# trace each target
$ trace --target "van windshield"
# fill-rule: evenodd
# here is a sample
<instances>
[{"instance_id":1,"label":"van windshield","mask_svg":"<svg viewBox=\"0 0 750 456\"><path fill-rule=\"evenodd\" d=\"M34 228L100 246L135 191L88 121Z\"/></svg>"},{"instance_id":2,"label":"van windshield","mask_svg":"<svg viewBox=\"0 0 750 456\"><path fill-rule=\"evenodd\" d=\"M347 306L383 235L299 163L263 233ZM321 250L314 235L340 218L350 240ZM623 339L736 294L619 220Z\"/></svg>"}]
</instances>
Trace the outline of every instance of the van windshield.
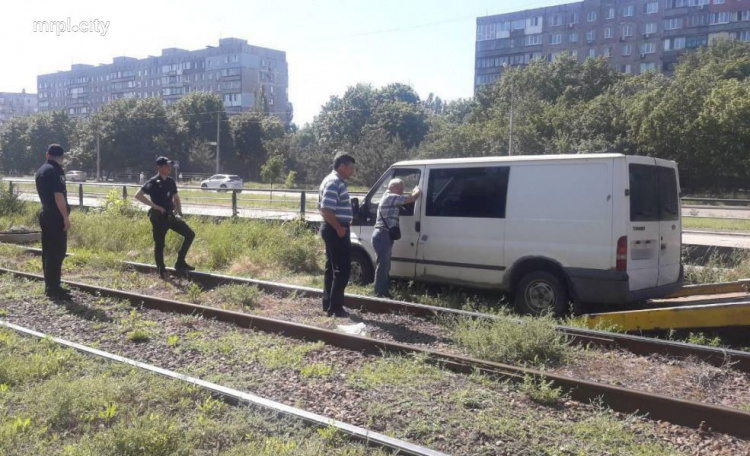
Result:
<instances>
[{"instance_id":1,"label":"van windshield","mask_svg":"<svg viewBox=\"0 0 750 456\"><path fill-rule=\"evenodd\" d=\"M665 221L678 220L680 208L677 184L676 171L672 168L658 166L638 164L629 164L630 195L630 220L634 222Z\"/></svg>"}]
</instances>

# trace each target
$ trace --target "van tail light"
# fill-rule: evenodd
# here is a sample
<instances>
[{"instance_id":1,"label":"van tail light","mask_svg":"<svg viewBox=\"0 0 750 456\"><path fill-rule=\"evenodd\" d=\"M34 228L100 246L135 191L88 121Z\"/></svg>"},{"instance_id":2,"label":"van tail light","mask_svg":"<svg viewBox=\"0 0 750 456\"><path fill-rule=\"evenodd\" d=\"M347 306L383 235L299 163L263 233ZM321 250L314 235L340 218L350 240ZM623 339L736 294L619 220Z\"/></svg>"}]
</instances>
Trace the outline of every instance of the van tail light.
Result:
<instances>
[{"instance_id":1,"label":"van tail light","mask_svg":"<svg viewBox=\"0 0 750 456\"><path fill-rule=\"evenodd\" d=\"M618 239L617 243L616 258L616 270L623 272L627 271L627 236L623 236Z\"/></svg>"}]
</instances>

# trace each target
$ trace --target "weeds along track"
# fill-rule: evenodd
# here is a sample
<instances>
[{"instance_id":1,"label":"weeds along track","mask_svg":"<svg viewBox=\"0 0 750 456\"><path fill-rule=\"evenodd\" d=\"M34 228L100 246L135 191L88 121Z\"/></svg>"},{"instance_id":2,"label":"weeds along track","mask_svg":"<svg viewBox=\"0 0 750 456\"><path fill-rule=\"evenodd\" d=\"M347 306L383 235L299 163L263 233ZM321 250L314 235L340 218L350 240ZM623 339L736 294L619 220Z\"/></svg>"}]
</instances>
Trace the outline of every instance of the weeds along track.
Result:
<instances>
[{"instance_id":1,"label":"weeds along track","mask_svg":"<svg viewBox=\"0 0 750 456\"><path fill-rule=\"evenodd\" d=\"M402 454L418 456L447 456L446 454L346 423L329 418L252 394L182 374L83 345L47 335L21 326L11 324L0 320L0 328L4 327L24 335L41 339L46 339L64 347L73 349L82 353L129 366L198 387L232 405L245 404L259 408L293 419L304 421L321 429L333 429L369 446L381 448L397 454Z\"/></svg>"},{"instance_id":2,"label":"weeds along track","mask_svg":"<svg viewBox=\"0 0 750 456\"><path fill-rule=\"evenodd\" d=\"M741 372L750 373L750 353L744 351L713 347L605 331L592 330L561 325L556 325L557 330L569 337L571 341L583 345L592 345L607 348L619 348L641 356L661 355L676 358L694 358L706 363L720 367L728 365ZM494 315L401 301L348 294L344 298L346 307L374 313L394 313L426 318L457 318L484 319L488 320L501 318ZM323 295L321 290L313 288L282 283L196 271L192 271L188 278L205 289L209 289L231 284L252 286L268 293L279 293L302 297L319 298ZM730 283L687 286L676 295L681 297L738 291L747 289L749 281ZM122 262L140 272L156 273L156 266L148 264L129 262ZM29 253L36 255L42 254L40 249L18 247Z\"/></svg>"},{"instance_id":3,"label":"weeds along track","mask_svg":"<svg viewBox=\"0 0 750 456\"><path fill-rule=\"evenodd\" d=\"M702 430L708 429L745 439L750 438L750 413L737 409L589 381L533 369L486 361L406 344L346 334L331 330L238 312L186 303L168 299L75 282L67 282L68 285L82 292L101 298L112 298L127 301L134 305L162 311L201 316L205 318L229 323L237 326L312 342L322 342L329 346L370 355L401 354L421 356L432 363L454 372L466 374L479 373L490 377L508 379L521 382L530 379L539 384L549 382L556 387L563 388L573 400L583 403L600 400L613 410L624 413L644 413L650 418ZM40 275L1 269L1 273L38 281L43 280Z\"/></svg>"}]
</instances>

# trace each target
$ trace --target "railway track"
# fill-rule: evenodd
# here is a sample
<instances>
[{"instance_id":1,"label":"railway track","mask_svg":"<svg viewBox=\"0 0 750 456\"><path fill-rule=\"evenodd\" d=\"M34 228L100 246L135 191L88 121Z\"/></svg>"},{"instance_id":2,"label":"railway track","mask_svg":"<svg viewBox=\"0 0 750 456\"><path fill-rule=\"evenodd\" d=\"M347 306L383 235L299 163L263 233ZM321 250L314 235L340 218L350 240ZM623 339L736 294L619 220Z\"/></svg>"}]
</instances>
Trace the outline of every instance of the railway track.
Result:
<instances>
[{"instance_id":1,"label":"railway track","mask_svg":"<svg viewBox=\"0 0 750 456\"><path fill-rule=\"evenodd\" d=\"M396 453L417 456L448 456L444 453L433 450L340 421L329 418L252 394L189 376L114 354L62 339L49 336L31 329L5 322L0 319L0 327L4 327L28 336L48 340L62 346L76 350L83 353L130 366L199 387L231 404L243 403L268 410L292 418L302 420L312 425L327 428L332 427L353 439L365 443L369 446L379 447Z\"/></svg>"},{"instance_id":2,"label":"railway track","mask_svg":"<svg viewBox=\"0 0 750 456\"><path fill-rule=\"evenodd\" d=\"M557 330L569 336L573 342L583 345L590 345L608 348L619 348L638 355L661 355L679 358L692 357L715 366L731 364L733 368L742 372L750 373L750 352L679 342L612 332L557 325ZM402 301L349 294L345 295L345 307L376 313L402 313L417 317L427 318L442 317L460 317L476 319L494 319L499 317L492 315ZM294 294L301 297L322 298L322 291L314 288L262 280L196 271L192 271L187 278L207 289L229 284L237 284L255 286L263 292ZM719 284L692 285L685 287L672 297L681 297L708 294L747 291L750 286L750 280ZM126 261L122 263L141 272L156 273L157 269L154 265ZM41 254L41 249L24 247L18 247L37 256Z\"/></svg>"},{"instance_id":3,"label":"railway track","mask_svg":"<svg viewBox=\"0 0 750 456\"><path fill-rule=\"evenodd\" d=\"M516 381L531 377L539 381L549 381L567 391L572 399L581 402L601 400L612 409L619 412L645 414L652 419L662 420L696 429L721 432L745 439L750 438L750 413L735 409L587 381L543 372L538 370L513 366L470 358L398 343L341 333L311 326L208 307L80 283L65 281L67 285L89 294L125 300L133 304L163 311L197 315L233 324L238 326L308 341L321 341L332 346L379 356L384 353L415 354L424 356L432 362L454 372L469 374L475 372ZM44 279L39 275L4 269L0 269L1 273L38 281Z\"/></svg>"}]
</instances>

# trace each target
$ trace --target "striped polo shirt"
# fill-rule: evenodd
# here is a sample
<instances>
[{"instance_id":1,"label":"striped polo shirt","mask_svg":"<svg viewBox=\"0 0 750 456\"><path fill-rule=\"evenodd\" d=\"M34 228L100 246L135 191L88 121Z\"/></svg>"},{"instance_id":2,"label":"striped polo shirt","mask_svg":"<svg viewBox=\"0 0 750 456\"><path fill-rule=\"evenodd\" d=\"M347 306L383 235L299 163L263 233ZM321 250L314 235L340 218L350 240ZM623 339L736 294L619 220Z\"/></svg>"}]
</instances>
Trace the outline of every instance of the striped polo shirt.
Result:
<instances>
[{"instance_id":1,"label":"striped polo shirt","mask_svg":"<svg viewBox=\"0 0 750 456\"><path fill-rule=\"evenodd\" d=\"M339 223L346 224L352 223L353 215L349 194L345 182L339 177L338 173L334 171L322 181L319 191L319 200L318 205L319 209L329 209L333 211Z\"/></svg>"}]
</instances>

